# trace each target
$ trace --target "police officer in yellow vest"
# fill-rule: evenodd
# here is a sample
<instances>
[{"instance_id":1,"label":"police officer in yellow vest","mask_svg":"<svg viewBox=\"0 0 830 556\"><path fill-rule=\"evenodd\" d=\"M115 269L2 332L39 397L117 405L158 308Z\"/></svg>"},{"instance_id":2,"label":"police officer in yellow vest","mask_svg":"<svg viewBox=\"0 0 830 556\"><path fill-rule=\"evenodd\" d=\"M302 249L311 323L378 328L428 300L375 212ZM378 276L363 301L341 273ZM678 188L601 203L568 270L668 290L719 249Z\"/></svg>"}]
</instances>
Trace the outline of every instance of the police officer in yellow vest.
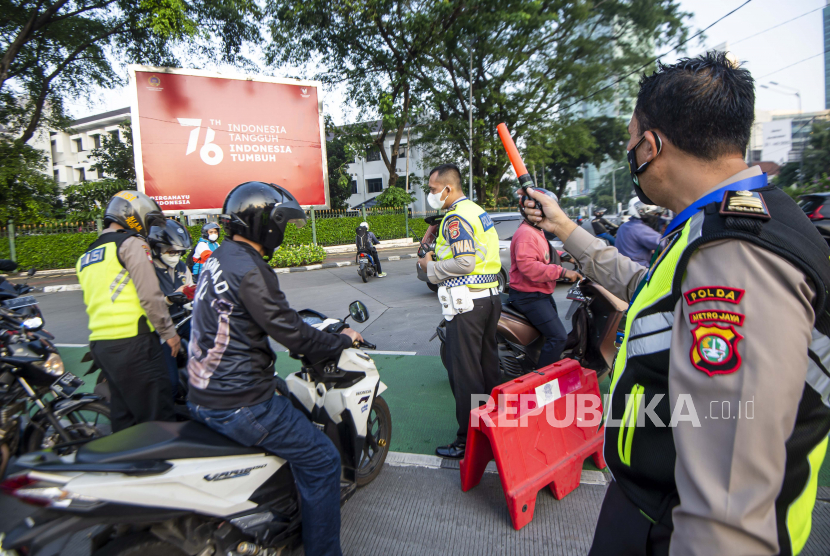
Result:
<instances>
[{"instance_id":1,"label":"police officer in yellow vest","mask_svg":"<svg viewBox=\"0 0 830 556\"><path fill-rule=\"evenodd\" d=\"M605 458L613 475L598 520L590 555L791 555L800 553L809 536L819 470L826 453L830 428L830 319L827 296L830 285L830 249L799 207L782 191L770 185L758 167L748 168L743 159L754 117L754 84L749 72L728 60L723 53L709 53L665 67L642 79L634 113L629 124L629 162L638 196L644 203L664 206L678 214L665 231L663 252L648 270L576 227L553 200L530 192L544 210L544 217L526 203L530 217L563 240L565 249L579 260L587 275L630 303L622 344L613 370L610 407L606 407Z\"/></svg>"},{"instance_id":2,"label":"police officer in yellow vest","mask_svg":"<svg viewBox=\"0 0 830 556\"><path fill-rule=\"evenodd\" d=\"M471 396L475 394L489 394L498 383L498 356L496 338L496 328L501 312L501 303L498 293L498 274L501 268L497 233L489 216L482 208L464 196L460 170L453 164L444 164L432 170L429 177L429 204L436 209L447 209L436 243L435 258L430 251L418 263L427 274L430 282L439 285L438 295L446 322L446 346L449 380L456 401L457 437L453 444L436 448L439 456L451 458L463 457L472 402Z\"/></svg>"},{"instance_id":3,"label":"police officer in yellow vest","mask_svg":"<svg viewBox=\"0 0 830 556\"><path fill-rule=\"evenodd\" d=\"M111 418L113 433L145 421L174 419L171 386L162 353L161 341L167 342L175 356L180 346L180 339L176 332L156 276L150 249L144 238L153 225L164 225L164 217L157 203L145 194L135 191L120 191L109 201L105 214L105 230L77 262L76 268L89 318L90 352L107 379L111 390Z\"/></svg>"}]
</instances>

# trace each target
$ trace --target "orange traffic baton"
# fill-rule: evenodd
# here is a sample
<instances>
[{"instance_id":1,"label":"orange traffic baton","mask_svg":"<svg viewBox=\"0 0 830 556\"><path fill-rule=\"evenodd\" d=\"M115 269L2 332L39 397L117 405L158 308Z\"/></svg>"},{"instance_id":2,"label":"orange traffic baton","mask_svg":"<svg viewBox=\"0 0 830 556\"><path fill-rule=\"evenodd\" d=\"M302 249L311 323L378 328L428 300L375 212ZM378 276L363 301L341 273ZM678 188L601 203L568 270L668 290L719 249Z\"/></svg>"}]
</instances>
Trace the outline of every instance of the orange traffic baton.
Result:
<instances>
[{"instance_id":1,"label":"orange traffic baton","mask_svg":"<svg viewBox=\"0 0 830 556\"><path fill-rule=\"evenodd\" d=\"M478 484L489 461L495 459L513 525L517 531L532 520L538 491L549 485L555 498L560 500L579 485L584 460L590 455L598 469L606 468L602 453L603 445L602 406L596 372L581 367L575 360L566 359L494 388L487 404L471 411L465 455L460 465L462 491L466 492Z\"/></svg>"}]
</instances>

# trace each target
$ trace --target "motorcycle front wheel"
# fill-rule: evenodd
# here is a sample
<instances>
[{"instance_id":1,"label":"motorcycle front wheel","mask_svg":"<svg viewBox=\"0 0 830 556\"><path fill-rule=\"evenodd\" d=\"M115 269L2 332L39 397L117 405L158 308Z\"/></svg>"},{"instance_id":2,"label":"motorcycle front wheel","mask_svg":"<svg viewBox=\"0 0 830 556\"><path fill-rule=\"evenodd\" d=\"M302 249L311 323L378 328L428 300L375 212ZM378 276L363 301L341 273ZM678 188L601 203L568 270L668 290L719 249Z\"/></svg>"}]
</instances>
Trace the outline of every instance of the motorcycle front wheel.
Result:
<instances>
[{"instance_id":1,"label":"motorcycle front wheel","mask_svg":"<svg viewBox=\"0 0 830 556\"><path fill-rule=\"evenodd\" d=\"M363 450L358 459L359 463L356 472L356 483L358 487L366 486L376 478L381 471L389 450L392 430L391 413L385 400L378 396L373 402L367 424L367 432Z\"/></svg>"},{"instance_id":2,"label":"motorcycle front wheel","mask_svg":"<svg viewBox=\"0 0 830 556\"><path fill-rule=\"evenodd\" d=\"M99 402L90 402L71 411L60 419L61 425L73 440L91 440L112 434L109 405ZM43 413L39 411L32 419L31 428L25 448L27 452L52 449L56 445L63 443L61 436L48 421ZM62 449L60 455L67 455L77 450L81 444L76 444Z\"/></svg>"}]
</instances>

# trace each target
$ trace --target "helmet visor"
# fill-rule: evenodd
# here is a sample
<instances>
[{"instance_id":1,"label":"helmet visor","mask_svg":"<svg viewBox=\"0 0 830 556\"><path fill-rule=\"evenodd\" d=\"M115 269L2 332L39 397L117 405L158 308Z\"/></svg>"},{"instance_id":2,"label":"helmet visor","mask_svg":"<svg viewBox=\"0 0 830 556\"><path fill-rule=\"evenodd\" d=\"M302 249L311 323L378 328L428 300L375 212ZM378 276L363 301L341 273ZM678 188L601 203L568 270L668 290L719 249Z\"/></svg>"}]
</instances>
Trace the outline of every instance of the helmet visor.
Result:
<instances>
[{"instance_id":1,"label":"helmet visor","mask_svg":"<svg viewBox=\"0 0 830 556\"><path fill-rule=\"evenodd\" d=\"M307 224L307 219L305 218L293 218L295 219L290 219L289 218L288 223L293 223L298 229L303 227Z\"/></svg>"}]
</instances>

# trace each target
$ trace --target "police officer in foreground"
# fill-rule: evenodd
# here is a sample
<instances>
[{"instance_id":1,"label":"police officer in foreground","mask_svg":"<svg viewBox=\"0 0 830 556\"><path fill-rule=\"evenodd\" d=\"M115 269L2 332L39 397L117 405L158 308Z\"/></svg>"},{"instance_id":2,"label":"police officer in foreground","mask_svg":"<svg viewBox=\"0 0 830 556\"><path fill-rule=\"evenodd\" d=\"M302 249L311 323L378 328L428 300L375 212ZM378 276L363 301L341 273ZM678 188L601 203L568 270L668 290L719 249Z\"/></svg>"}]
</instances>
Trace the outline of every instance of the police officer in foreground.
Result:
<instances>
[{"instance_id":1,"label":"police officer in foreground","mask_svg":"<svg viewBox=\"0 0 830 556\"><path fill-rule=\"evenodd\" d=\"M465 450L468 423L474 394L489 394L499 382L496 330L501 311L501 303L498 291L498 274L501 268L497 233L489 216L482 208L464 196L460 170L453 164L444 164L430 171L428 203L436 210L447 209L436 242L436 250L425 255L418 263L427 274L430 282L439 285L438 295L446 322L446 349L449 381L456 401L457 437L450 445L438 447L435 452L440 456L450 458L462 458Z\"/></svg>"},{"instance_id":2,"label":"police officer in foreground","mask_svg":"<svg viewBox=\"0 0 830 556\"><path fill-rule=\"evenodd\" d=\"M91 354L109 383L111 392L111 420L113 433L145 421L174 420L174 413L171 386L162 353L161 342L166 342L174 356L179 351L180 339L173 325L155 272L150 249L145 239L152 225L164 225L164 217L157 203L145 194L135 191L121 191L112 197L107 206L104 218L105 230L78 260L76 270L83 293L89 320Z\"/></svg>"},{"instance_id":3,"label":"police officer in foreground","mask_svg":"<svg viewBox=\"0 0 830 556\"><path fill-rule=\"evenodd\" d=\"M194 419L246 446L258 446L288 461L296 481L302 504L302 535L305 554L309 556L340 556L340 487L341 465L339 453L332 443L289 399L284 381L275 375L274 364L276 357L269 344L269 336L291 351L313 359L338 358L342 350L363 337L348 327L340 334L327 333L311 327L290 307L274 272L267 262L282 242L286 226L291 222L301 228L306 222L305 212L287 190L275 185L259 182L248 182L235 187L225 199L222 220L226 239L206 262L195 295L188 363L189 386L188 405Z\"/></svg>"},{"instance_id":4,"label":"police officer in foreground","mask_svg":"<svg viewBox=\"0 0 830 556\"><path fill-rule=\"evenodd\" d=\"M799 207L782 191L770 185L758 167L748 168L743 159L754 115L754 84L749 72L731 63L723 53L710 53L666 67L641 80L635 111L629 125L629 162L638 195L645 204L664 206L678 214L666 229L664 251L648 270L577 228L553 200L531 192L545 213L526 205L528 214L565 241L565 249L579 260L587 275L630 303L624 338L614 366L604 452L612 477L599 517L590 555L788 555L800 553L809 536L818 472L826 453L830 428L830 319L827 290L830 285L830 249Z\"/></svg>"}]
</instances>

